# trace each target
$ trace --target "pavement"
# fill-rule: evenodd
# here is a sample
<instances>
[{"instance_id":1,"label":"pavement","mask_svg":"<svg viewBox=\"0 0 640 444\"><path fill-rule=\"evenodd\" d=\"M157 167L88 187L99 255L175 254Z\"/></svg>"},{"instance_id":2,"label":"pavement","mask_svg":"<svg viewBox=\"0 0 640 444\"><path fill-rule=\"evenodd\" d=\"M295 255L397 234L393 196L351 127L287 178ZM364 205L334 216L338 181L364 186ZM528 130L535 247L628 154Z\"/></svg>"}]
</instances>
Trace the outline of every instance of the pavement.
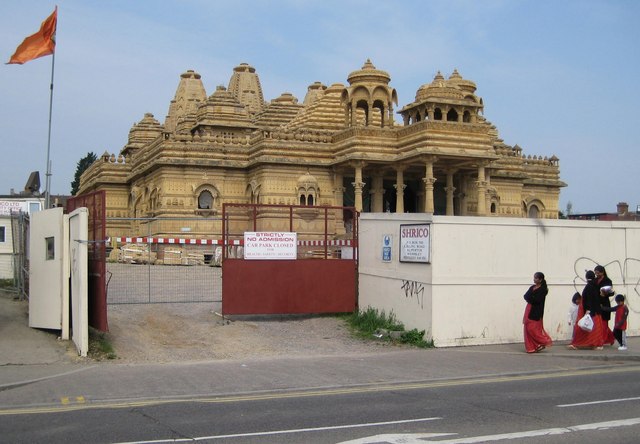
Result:
<instances>
[{"instance_id":1,"label":"pavement","mask_svg":"<svg viewBox=\"0 0 640 444\"><path fill-rule=\"evenodd\" d=\"M382 352L357 354L165 363L161 364L126 364L78 358L72 342L59 340L52 332L29 328L24 301L16 301L6 296L0 298L0 416L26 407L69 408L77 404L105 405L146 400L175 400L184 398L237 396L276 391L303 391L349 387L363 387L459 379L504 377L508 375L563 374L578 371L604 371L631 369L640 366L640 337L628 338L628 351L618 351L617 346L596 350L568 350L564 341L535 354L525 354L523 343L427 349L401 347Z\"/></svg>"}]
</instances>

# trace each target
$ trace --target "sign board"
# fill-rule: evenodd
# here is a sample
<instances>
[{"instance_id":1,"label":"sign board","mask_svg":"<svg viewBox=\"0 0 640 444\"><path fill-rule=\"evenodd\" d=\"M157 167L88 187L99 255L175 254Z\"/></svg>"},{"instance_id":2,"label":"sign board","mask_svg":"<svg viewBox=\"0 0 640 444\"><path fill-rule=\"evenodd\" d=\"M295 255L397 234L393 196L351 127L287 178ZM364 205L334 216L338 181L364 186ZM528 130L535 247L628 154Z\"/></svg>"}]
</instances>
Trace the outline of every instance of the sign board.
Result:
<instances>
[{"instance_id":1,"label":"sign board","mask_svg":"<svg viewBox=\"0 0 640 444\"><path fill-rule=\"evenodd\" d=\"M297 257L297 233L293 232L244 232L244 258L251 260L262 260L267 259L274 260L295 260Z\"/></svg>"},{"instance_id":2,"label":"sign board","mask_svg":"<svg viewBox=\"0 0 640 444\"><path fill-rule=\"evenodd\" d=\"M391 262L392 258L392 236L388 234L384 234L383 236L382 243L382 261L385 262Z\"/></svg>"},{"instance_id":3,"label":"sign board","mask_svg":"<svg viewBox=\"0 0 640 444\"><path fill-rule=\"evenodd\" d=\"M8 200L0 200L0 215L11 215L11 213L17 213L21 212L28 213L28 204L26 201Z\"/></svg>"},{"instance_id":4,"label":"sign board","mask_svg":"<svg viewBox=\"0 0 640 444\"><path fill-rule=\"evenodd\" d=\"M400 225L400 262L430 263L430 224L407 224L405 225Z\"/></svg>"}]
</instances>

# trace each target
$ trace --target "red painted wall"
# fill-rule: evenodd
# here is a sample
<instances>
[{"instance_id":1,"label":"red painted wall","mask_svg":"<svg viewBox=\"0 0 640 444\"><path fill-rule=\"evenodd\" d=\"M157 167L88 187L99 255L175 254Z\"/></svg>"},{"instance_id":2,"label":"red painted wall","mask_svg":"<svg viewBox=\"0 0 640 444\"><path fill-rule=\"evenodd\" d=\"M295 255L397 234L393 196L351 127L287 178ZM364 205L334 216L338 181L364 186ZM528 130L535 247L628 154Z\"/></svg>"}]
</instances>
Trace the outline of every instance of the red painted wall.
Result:
<instances>
[{"instance_id":1,"label":"red painted wall","mask_svg":"<svg viewBox=\"0 0 640 444\"><path fill-rule=\"evenodd\" d=\"M356 292L356 262L352 260L326 260L320 259L288 260L247 260L226 258L223 263L222 288L222 315L267 314L309 314L351 312L355 310L357 301Z\"/></svg>"}]
</instances>

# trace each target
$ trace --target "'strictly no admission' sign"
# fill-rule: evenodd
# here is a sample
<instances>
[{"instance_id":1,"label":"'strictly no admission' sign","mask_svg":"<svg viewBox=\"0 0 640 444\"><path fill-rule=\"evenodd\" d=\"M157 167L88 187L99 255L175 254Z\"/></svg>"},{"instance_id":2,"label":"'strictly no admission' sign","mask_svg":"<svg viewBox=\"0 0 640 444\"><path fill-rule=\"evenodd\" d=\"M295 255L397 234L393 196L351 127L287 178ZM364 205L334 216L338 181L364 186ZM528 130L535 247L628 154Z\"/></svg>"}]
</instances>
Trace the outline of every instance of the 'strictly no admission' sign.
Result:
<instances>
[{"instance_id":1,"label":"'strictly no admission' sign","mask_svg":"<svg viewBox=\"0 0 640 444\"><path fill-rule=\"evenodd\" d=\"M430 224L412 224L410 225L400 225L400 262L407 262L430 263Z\"/></svg>"},{"instance_id":2,"label":"'strictly no admission' sign","mask_svg":"<svg viewBox=\"0 0 640 444\"><path fill-rule=\"evenodd\" d=\"M297 256L297 233L293 232L244 232L244 259L274 259L295 260Z\"/></svg>"}]
</instances>

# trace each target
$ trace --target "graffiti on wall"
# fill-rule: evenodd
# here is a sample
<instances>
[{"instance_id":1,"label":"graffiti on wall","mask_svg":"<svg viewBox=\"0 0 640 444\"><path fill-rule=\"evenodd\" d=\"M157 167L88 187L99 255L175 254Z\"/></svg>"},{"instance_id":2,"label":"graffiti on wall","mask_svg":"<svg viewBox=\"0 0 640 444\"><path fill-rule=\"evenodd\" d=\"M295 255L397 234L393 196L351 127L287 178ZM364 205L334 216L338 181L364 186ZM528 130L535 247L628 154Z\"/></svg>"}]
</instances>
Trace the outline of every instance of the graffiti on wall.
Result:
<instances>
[{"instance_id":1,"label":"graffiti on wall","mask_svg":"<svg viewBox=\"0 0 640 444\"><path fill-rule=\"evenodd\" d=\"M608 277L613 281L615 293L620 293L625 295L627 304L630 310L640 314L640 259L634 258L627 258L623 261L617 260L611 261L607 263L602 263L592 258L586 257L580 257L574 261L574 268L575 276L573 280L575 290L580 293L586 283L585 276L586 270L593 270L596 265L600 265L604 266Z\"/></svg>"},{"instance_id":2,"label":"graffiti on wall","mask_svg":"<svg viewBox=\"0 0 640 444\"><path fill-rule=\"evenodd\" d=\"M424 295L425 289L424 284L419 282L406 280L402 280L401 290L403 291L406 299L414 299L420 307L421 309L424 308Z\"/></svg>"}]
</instances>

